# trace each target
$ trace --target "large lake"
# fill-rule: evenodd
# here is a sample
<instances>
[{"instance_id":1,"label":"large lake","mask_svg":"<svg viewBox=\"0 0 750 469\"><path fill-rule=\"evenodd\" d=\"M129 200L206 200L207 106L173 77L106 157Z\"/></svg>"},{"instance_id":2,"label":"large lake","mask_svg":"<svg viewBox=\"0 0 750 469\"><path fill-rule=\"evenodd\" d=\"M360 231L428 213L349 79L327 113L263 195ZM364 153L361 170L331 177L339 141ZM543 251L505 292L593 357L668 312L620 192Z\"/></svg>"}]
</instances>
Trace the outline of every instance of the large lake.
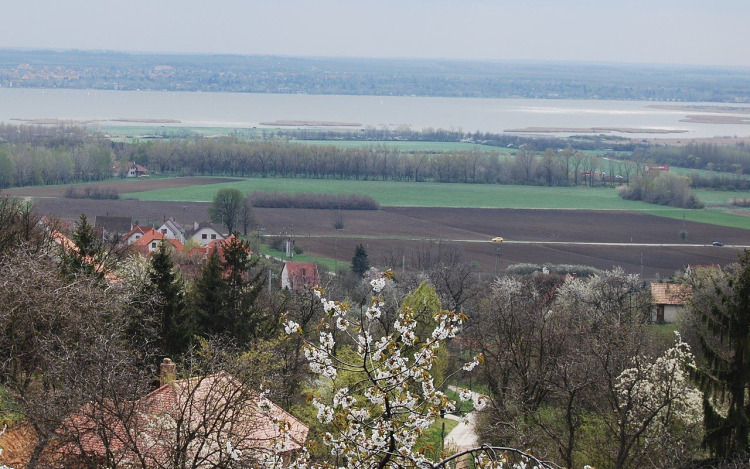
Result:
<instances>
[{"instance_id":1,"label":"large lake","mask_svg":"<svg viewBox=\"0 0 750 469\"><path fill-rule=\"evenodd\" d=\"M131 91L25 89L0 88L0 121L11 122L12 118L29 119L50 118L84 120L102 120L101 126L108 126L107 119L176 119L180 124L157 124L163 126L250 127L279 120L351 122L368 126L407 125L417 128L429 127L500 133L506 130L533 127L564 128L583 128L596 127L685 130L685 133L669 134L612 133L612 135L680 138L726 136L750 136L750 124L687 123L679 121L695 111L661 109L650 107L656 104L676 104L687 106L693 103L663 103L635 101L452 98L315 95ZM718 106L728 106L722 103L713 103ZM743 105L747 109L750 113L750 105Z\"/></svg>"}]
</instances>

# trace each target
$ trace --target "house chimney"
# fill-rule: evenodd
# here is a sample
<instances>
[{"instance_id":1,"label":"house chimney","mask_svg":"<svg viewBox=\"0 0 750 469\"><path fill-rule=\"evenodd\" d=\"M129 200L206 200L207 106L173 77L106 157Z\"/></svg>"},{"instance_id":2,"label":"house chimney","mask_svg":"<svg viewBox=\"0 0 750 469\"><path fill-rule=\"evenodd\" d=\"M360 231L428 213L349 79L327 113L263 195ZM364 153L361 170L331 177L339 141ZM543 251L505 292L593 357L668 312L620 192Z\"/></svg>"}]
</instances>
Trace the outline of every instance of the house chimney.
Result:
<instances>
[{"instance_id":1,"label":"house chimney","mask_svg":"<svg viewBox=\"0 0 750 469\"><path fill-rule=\"evenodd\" d=\"M196 230L197 231L199 227L199 224L196 220L194 223L194 230Z\"/></svg>"},{"instance_id":2,"label":"house chimney","mask_svg":"<svg viewBox=\"0 0 750 469\"><path fill-rule=\"evenodd\" d=\"M174 381L176 374L176 366L173 361L169 358L164 358L160 366L160 386L163 386Z\"/></svg>"}]
</instances>

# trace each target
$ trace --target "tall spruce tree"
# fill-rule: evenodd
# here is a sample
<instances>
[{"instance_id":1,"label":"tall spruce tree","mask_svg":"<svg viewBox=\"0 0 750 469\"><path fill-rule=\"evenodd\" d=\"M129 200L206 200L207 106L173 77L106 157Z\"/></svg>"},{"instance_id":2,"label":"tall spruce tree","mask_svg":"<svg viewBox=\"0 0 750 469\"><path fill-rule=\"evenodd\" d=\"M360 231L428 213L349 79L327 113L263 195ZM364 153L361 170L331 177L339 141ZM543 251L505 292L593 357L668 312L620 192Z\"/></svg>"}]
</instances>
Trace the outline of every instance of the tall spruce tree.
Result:
<instances>
[{"instance_id":1,"label":"tall spruce tree","mask_svg":"<svg viewBox=\"0 0 750 469\"><path fill-rule=\"evenodd\" d=\"M221 321L228 287L223 275L223 269L217 250L212 250L195 281L191 304L196 316L198 328L197 333L204 336L223 332Z\"/></svg>"},{"instance_id":2,"label":"tall spruce tree","mask_svg":"<svg viewBox=\"0 0 750 469\"><path fill-rule=\"evenodd\" d=\"M71 239L75 245L75 248L70 248L63 246L61 258L61 268L64 274L74 276L79 274L83 274L100 279L104 277L104 270L101 266L103 261L104 247L103 241L96 234L93 226L89 224L86 214L82 213L75 229L72 234Z\"/></svg>"},{"instance_id":3,"label":"tall spruce tree","mask_svg":"<svg viewBox=\"0 0 750 469\"><path fill-rule=\"evenodd\" d=\"M170 355L177 355L186 351L190 344L194 328L194 321L192 315L186 305L184 293L184 284L175 269L173 259L166 242L162 241L157 251L151 259L151 266L150 279L161 301L157 307L159 319L159 336L163 353Z\"/></svg>"},{"instance_id":4,"label":"tall spruce tree","mask_svg":"<svg viewBox=\"0 0 750 469\"><path fill-rule=\"evenodd\" d=\"M355 254L352 260L351 271L359 277L363 277L364 275L370 267L369 264L368 254L366 250L362 244L358 244L355 250Z\"/></svg>"},{"instance_id":5,"label":"tall spruce tree","mask_svg":"<svg viewBox=\"0 0 750 469\"><path fill-rule=\"evenodd\" d=\"M212 251L195 284L193 304L198 320L200 335L223 335L231 338L241 345L258 335L258 328L263 320L256 307L256 301L262 290L263 269L253 270L259 260L251 258L249 243L238 238L236 233L222 244L220 257L218 250Z\"/></svg>"},{"instance_id":6,"label":"tall spruce tree","mask_svg":"<svg viewBox=\"0 0 750 469\"><path fill-rule=\"evenodd\" d=\"M223 265L227 287L227 295L225 307L224 327L227 333L242 344L257 335L262 319L256 307L256 301L262 290L263 269L254 269L258 262L259 258L251 256L251 250L248 241L244 241L239 238L239 233L235 232L228 240L223 243Z\"/></svg>"},{"instance_id":7,"label":"tall spruce tree","mask_svg":"<svg viewBox=\"0 0 750 469\"><path fill-rule=\"evenodd\" d=\"M717 276L710 276L697 283L692 302L693 309L702 325L698 333L701 348L705 358L705 365L696 372L697 380L705 394L704 403L705 446L717 456L727 456L747 452L750 426L750 405L747 394L750 387L750 252L745 250L734 270L726 271ZM726 412L726 417L717 408L717 403L721 403Z\"/></svg>"}]
</instances>

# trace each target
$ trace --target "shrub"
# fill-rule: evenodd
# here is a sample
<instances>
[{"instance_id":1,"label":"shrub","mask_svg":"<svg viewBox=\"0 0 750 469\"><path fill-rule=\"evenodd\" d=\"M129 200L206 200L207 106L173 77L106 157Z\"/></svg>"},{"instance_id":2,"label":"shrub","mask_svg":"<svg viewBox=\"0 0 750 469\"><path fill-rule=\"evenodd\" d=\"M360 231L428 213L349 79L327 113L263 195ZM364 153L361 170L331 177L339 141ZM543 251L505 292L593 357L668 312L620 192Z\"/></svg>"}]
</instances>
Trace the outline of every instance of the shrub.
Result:
<instances>
[{"instance_id":1,"label":"shrub","mask_svg":"<svg viewBox=\"0 0 750 469\"><path fill-rule=\"evenodd\" d=\"M96 186L85 186L81 187L71 186L65 190L65 197L73 199L95 199L99 200L110 199L110 200L119 199L119 194L116 188L104 188Z\"/></svg>"},{"instance_id":2,"label":"shrub","mask_svg":"<svg viewBox=\"0 0 750 469\"><path fill-rule=\"evenodd\" d=\"M539 264L523 263L508 266L507 271L508 275L515 275L520 276L541 273L545 267L550 274L566 275L567 274L575 275L579 277L591 277L600 273L601 271L591 266L579 265L557 264Z\"/></svg>"},{"instance_id":3,"label":"shrub","mask_svg":"<svg viewBox=\"0 0 750 469\"><path fill-rule=\"evenodd\" d=\"M356 194L324 194L304 192L293 193L271 192L256 191L249 195L249 199L253 207L260 208L291 208L320 209L369 210L379 210L381 205L371 197L366 195Z\"/></svg>"},{"instance_id":4,"label":"shrub","mask_svg":"<svg viewBox=\"0 0 750 469\"><path fill-rule=\"evenodd\" d=\"M730 200L730 204L733 206L740 207L750 207L750 198L734 198Z\"/></svg>"},{"instance_id":5,"label":"shrub","mask_svg":"<svg viewBox=\"0 0 750 469\"><path fill-rule=\"evenodd\" d=\"M648 175L631 180L629 186L618 186L618 193L621 198L629 200L638 200L650 203L690 209L703 208L703 205L698 198L693 195L690 189L690 179L672 174L666 173L660 173L654 176Z\"/></svg>"}]
</instances>

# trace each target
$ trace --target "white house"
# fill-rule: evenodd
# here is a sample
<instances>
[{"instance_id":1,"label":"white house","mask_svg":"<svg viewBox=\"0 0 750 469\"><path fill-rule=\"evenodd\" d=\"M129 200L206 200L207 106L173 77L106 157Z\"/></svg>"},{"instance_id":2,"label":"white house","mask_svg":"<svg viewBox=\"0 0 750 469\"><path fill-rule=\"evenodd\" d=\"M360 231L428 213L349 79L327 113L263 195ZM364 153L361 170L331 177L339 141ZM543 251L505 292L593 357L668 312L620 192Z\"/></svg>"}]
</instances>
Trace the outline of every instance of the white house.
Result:
<instances>
[{"instance_id":1,"label":"white house","mask_svg":"<svg viewBox=\"0 0 750 469\"><path fill-rule=\"evenodd\" d=\"M175 239L179 241L184 244L186 240L186 232L184 228L172 217L170 217L156 230L168 239Z\"/></svg>"},{"instance_id":2,"label":"white house","mask_svg":"<svg viewBox=\"0 0 750 469\"><path fill-rule=\"evenodd\" d=\"M654 305L652 311L652 321L658 323L668 323L674 321L678 312L689 300L691 296L691 291L690 287L686 285L663 283L651 283L651 292Z\"/></svg>"},{"instance_id":3,"label":"white house","mask_svg":"<svg viewBox=\"0 0 750 469\"><path fill-rule=\"evenodd\" d=\"M190 230L185 234L186 239L194 240L198 242L203 246L204 246L215 240L221 240L225 238L213 225L207 222L198 223L196 222L192 230Z\"/></svg>"},{"instance_id":4,"label":"white house","mask_svg":"<svg viewBox=\"0 0 750 469\"><path fill-rule=\"evenodd\" d=\"M129 178L134 177L146 177L150 175L148 169L134 162L128 162L124 164L124 176ZM112 167L112 176L117 177L122 176L123 166L122 162L115 162Z\"/></svg>"},{"instance_id":5,"label":"white house","mask_svg":"<svg viewBox=\"0 0 750 469\"><path fill-rule=\"evenodd\" d=\"M153 231L153 228L148 226L139 226L135 225L130 231L123 235L122 239L124 244L130 245L134 243L144 236L147 233Z\"/></svg>"}]
</instances>

